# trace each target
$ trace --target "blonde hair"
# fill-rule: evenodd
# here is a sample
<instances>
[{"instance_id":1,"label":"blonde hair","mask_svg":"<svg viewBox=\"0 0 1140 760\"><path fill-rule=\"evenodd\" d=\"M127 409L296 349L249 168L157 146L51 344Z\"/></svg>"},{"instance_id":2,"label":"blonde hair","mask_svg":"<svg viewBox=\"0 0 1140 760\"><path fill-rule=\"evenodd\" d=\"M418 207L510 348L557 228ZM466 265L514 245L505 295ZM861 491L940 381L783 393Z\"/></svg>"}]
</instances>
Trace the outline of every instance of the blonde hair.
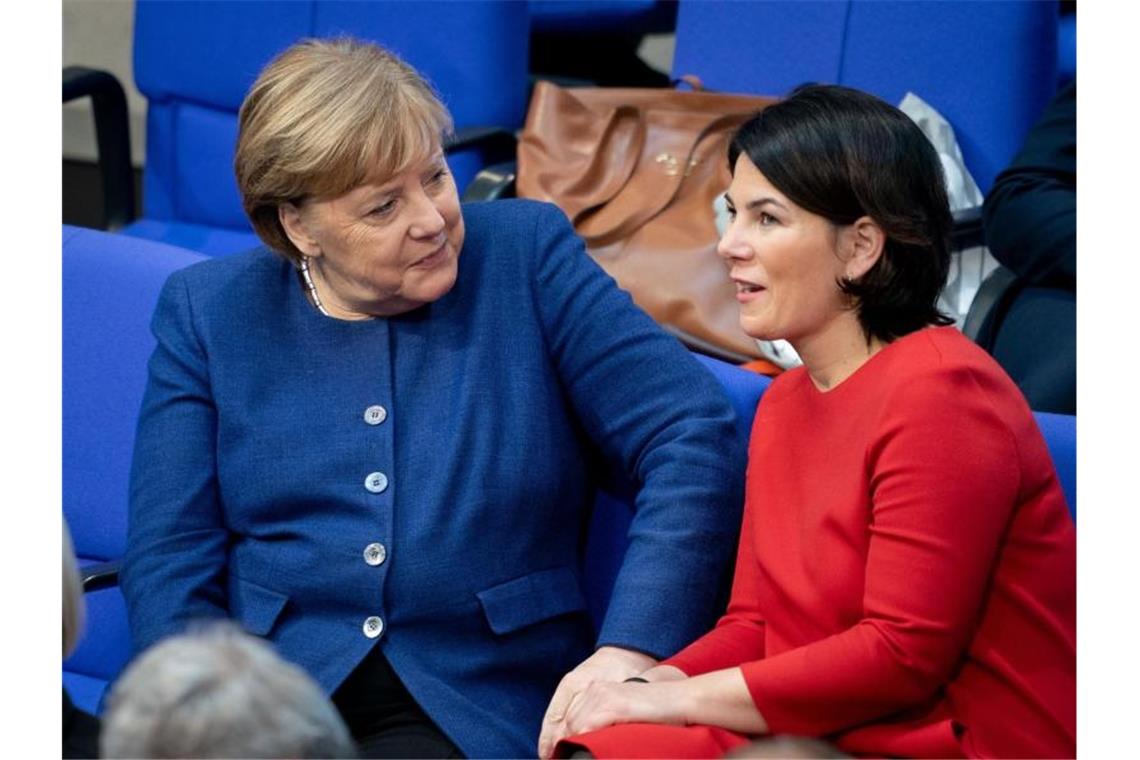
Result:
<instances>
[{"instance_id":1,"label":"blonde hair","mask_svg":"<svg viewBox=\"0 0 1140 760\"><path fill-rule=\"evenodd\" d=\"M452 130L452 118L430 85L409 65L379 45L348 38L328 40L310 39L293 44L270 62L255 81L240 110L235 172L245 211L259 237L272 249L297 263L301 256L280 225L277 208L285 202L299 203L308 198L334 198L368 182L382 182L429 156Z\"/></svg>"},{"instance_id":2,"label":"blonde hair","mask_svg":"<svg viewBox=\"0 0 1140 760\"><path fill-rule=\"evenodd\" d=\"M85 606L82 588L82 581L79 573L71 536L66 521L63 521L62 596L62 643L63 657L66 658L75 648L79 641L85 618Z\"/></svg>"}]
</instances>

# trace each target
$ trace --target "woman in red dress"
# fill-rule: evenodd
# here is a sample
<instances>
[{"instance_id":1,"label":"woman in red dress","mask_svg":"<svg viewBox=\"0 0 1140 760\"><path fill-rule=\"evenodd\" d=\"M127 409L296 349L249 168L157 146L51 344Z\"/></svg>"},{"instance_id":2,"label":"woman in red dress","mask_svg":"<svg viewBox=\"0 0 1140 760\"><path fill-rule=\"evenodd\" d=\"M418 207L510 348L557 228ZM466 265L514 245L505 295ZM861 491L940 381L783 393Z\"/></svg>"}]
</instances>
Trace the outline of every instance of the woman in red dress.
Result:
<instances>
[{"instance_id":1,"label":"woman in red dress","mask_svg":"<svg viewBox=\"0 0 1140 760\"><path fill-rule=\"evenodd\" d=\"M729 226L718 248L737 287L741 325L754 338L789 340L804 364L778 377L761 400L753 430L738 561L729 608L714 630L641 676L644 682L593 684L571 703L539 750L564 755L583 749L596 757L713 757L766 733L822 737L850 754L921 757L1071 757L1075 755L1075 531L1047 450L1023 396L994 360L958 332L935 305L949 267L950 215L938 157L919 129L903 113L872 96L838 86L811 86L768 108L741 128L730 148Z\"/></svg>"}]
</instances>

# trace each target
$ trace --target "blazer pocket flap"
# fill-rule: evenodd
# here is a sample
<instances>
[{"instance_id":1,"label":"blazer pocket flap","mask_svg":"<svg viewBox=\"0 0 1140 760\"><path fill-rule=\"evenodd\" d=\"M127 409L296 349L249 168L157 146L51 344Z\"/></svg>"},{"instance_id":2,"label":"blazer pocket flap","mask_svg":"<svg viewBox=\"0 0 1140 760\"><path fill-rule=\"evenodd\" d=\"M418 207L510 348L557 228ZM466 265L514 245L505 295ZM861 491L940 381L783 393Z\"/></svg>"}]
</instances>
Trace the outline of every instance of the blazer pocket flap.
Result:
<instances>
[{"instance_id":1,"label":"blazer pocket flap","mask_svg":"<svg viewBox=\"0 0 1140 760\"><path fill-rule=\"evenodd\" d=\"M504 634L553 617L586 609L586 602L575 574L567 566L532 573L476 593L493 633Z\"/></svg>"},{"instance_id":2,"label":"blazer pocket flap","mask_svg":"<svg viewBox=\"0 0 1140 760\"><path fill-rule=\"evenodd\" d=\"M268 633L278 618L290 598L286 595L236 576L231 576L230 595L229 603L231 616L239 622L245 630L252 634L262 636Z\"/></svg>"}]
</instances>

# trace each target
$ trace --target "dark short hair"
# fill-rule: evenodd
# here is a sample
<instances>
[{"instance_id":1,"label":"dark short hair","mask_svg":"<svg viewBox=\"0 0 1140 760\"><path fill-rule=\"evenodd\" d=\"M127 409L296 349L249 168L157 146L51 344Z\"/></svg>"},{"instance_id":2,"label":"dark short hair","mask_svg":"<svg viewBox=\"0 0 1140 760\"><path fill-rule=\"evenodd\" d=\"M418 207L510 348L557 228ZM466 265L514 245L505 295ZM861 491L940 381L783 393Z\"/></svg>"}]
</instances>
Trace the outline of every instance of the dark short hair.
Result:
<instances>
[{"instance_id":1,"label":"dark short hair","mask_svg":"<svg viewBox=\"0 0 1140 760\"><path fill-rule=\"evenodd\" d=\"M884 231L886 239L882 256L868 272L856 280L840 280L839 287L852 298L864 334L887 342L926 326L953 324L953 320L939 311L936 304L949 272L952 221L940 160L931 143L908 116L875 96L840 85L810 85L798 87L786 98L770 105L742 126L731 141L727 156L732 171L739 155L745 154L770 183L797 205L838 225L851 224L863 215L871 217Z\"/></svg>"}]
</instances>

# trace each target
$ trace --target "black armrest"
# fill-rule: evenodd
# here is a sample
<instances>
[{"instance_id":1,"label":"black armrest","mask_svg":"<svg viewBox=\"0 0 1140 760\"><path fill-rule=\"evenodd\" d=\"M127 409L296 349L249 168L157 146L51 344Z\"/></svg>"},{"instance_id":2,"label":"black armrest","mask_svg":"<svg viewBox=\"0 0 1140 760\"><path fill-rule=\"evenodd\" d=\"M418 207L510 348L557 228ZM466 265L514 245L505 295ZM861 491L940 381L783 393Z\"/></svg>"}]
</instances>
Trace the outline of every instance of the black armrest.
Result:
<instances>
[{"instance_id":1,"label":"black armrest","mask_svg":"<svg viewBox=\"0 0 1140 760\"><path fill-rule=\"evenodd\" d=\"M479 149L488 163L496 163L514 159L517 143L517 137L513 132L499 127L482 127L474 126L457 130L445 140L443 148L446 154L473 148Z\"/></svg>"},{"instance_id":2,"label":"black armrest","mask_svg":"<svg viewBox=\"0 0 1140 760\"><path fill-rule=\"evenodd\" d=\"M953 222L952 241L956 250L963 250L985 245L982 206L976 206L953 212Z\"/></svg>"},{"instance_id":3,"label":"black armrest","mask_svg":"<svg viewBox=\"0 0 1140 760\"><path fill-rule=\"evenodd\" d=\"M1000 265L986 277L972 301L962 327L963 333L988 352L991 351L998 327L1013 300L1022 289L1023 284L1012 271Z\"/></svg>"},{"instance_id":4,"label":"black armrest","mask_svg":"<svg viewBox=\"0 0 1140 760\"><path fill-rule=\"evenodd\" d=\"M92 98L98 153L98 163L103 193L103 216L105 229L116 229L135 220L135 202L134 179L131 163L128 114L125 93L118 80L109 72L76 66L63 68L63 103L88 95Z\"/></svg>"},{"instance_id":5,"label":"black armrest","mask_svg":"<svg viewBox=\"0 0 1140 760\"><path fill-rule=\"evenodd\" d=\"M118 585L119 579L120 563L116 561L90 564L80 568L83 591L90 592L105 589Z\"/></svg>"},{"instance_id":6,"label":"black armrest","mask_svg":"<svg viewBox=\"0 0 1140 760\"><path fill-rule=\"evenodd\" d=\"M517 164L514 160L484 167L475 177L464 191L462 200L466 202L475 201L488 201L503 198L515 197L516 193L515 183L517 175Z\"/></svg>"}]
</instances>

